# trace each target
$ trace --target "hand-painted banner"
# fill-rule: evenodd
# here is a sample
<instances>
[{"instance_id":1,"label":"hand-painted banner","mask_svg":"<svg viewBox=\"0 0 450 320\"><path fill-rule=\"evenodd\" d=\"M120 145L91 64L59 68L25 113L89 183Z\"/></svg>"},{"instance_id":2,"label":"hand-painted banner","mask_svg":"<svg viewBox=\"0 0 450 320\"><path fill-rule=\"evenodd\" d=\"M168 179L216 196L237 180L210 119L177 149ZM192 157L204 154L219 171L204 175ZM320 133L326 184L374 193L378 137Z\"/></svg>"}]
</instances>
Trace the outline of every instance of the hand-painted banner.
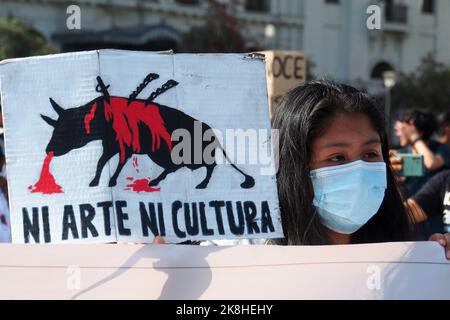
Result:
<instances>
[{"instance_id":1,"label":"hand-painted banner","mask_svg":"<svg viewBox=\"0 0 450 320\"><path fill-rule=\"evenodd\" d=\"M8 60L0 63L0 78L2 105L4 114L7 164L10 192L13 243L102 242L149 242L158 234L173 242L206 239L230 239L283 237L279 214L268 112L264 62L258 55L181 55L110 50L95 51Z\"/></svg>"},{"instance_id":2,"label":"hand-painted banner","mask_svg":"<svg viewBox=\"0 0 450 320\"><path fill-rule=\"evenodd\" d=\"M395 243L331 246L234 246L211 247L179 245L128 245L124 244L98 245L0 245L0 268L2 275L2 287L0 299L219 299L245 300L314 299L450 299L450 261L446 260L443 247L434 242ZM190 309L179 310L188 314Z\"/></svg>"}]
</instances>

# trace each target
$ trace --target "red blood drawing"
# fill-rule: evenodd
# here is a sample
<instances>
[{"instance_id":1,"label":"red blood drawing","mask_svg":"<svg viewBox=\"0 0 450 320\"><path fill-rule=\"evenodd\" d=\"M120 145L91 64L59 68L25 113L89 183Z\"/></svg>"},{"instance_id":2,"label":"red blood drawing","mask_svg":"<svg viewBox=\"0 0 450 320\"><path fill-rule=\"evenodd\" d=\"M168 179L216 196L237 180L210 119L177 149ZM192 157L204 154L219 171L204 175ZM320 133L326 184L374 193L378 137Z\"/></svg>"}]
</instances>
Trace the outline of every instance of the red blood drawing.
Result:
<instances>
[{"instance_id":1,"label":"red blood drawing","mask_svg":"<svg viewBox=\"0 0 450 320\"><path fill-rule=\"evenodd\" d=\"M138 193L143 192L155 192L160 191L160 188L153 188L149 186L150 178L143 178L145 179L140 179L136 180L132 183L127 185L125 189L126 190L131 190ZM130 177L126 179L130 181Z\"/></svg>"},{"instance_id":2,"label":"red blood drawing","mask_svg":"<svg viewBox=\"0 0 450 320\"><path fill-rule=\"evenodd\" d=\"M97 103L94 103L92 108L90 112L85 116L84 121L86 132L88 134L90 134L90 122L94 119L97 106Z\"/></svg>"},{"instance_id":3,"label":"red blood drawing","mask_svg":"<svg viewBox=\"0 0 450 320\"><path fill-rule=\"evenodd\" d=\"M166 128L164 121L160 115L158 106L151 103L146 105L144 101L135 100L130 103L127 98L117 97L111 97L109 103L104 100L104 107L105 117L107 121L112 121L112 127L116 134L116 139L119 144L120 152L120 160L123 164L125 160L125 146L132 146L133 151L139 153L141 149L139 131L139 123L143 123L150 129L152 137L152 152L156 149L160 149L161 143L161 137L165 142L170 152L172 148L172 144L171 137Z\"/></svg>"},{"instance_id":4,"label":"red blood drawing","mask_svg":"<svg viewBox=\"0 0 450 320\"><path fill-rule=\"evenodd\" d=\"M38 182L32 186L31 185L27 188L33 193L53 194L56 193L63 193L62 187L57 184L54 177L50 171L50 163L53 157L53 152L49 152L45 159L41 170L40 177Z\"/></svg>"}]
</instances>

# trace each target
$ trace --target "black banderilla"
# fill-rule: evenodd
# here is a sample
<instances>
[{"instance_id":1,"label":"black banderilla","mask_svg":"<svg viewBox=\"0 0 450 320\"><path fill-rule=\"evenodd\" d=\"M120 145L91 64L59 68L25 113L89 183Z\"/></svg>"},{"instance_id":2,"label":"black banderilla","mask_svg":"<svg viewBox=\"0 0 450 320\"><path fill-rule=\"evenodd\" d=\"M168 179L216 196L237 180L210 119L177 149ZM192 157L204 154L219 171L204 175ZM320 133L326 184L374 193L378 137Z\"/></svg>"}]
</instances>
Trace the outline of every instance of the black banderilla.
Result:
<instances>
[{"instance_id":1,"label":"black banderilla","mask_svg":"<svg viewBox=\"0 0 450 320\"><path fill-rule=\"evenodd\" d=\"M96 87L96 91L100 93L101 92L105 98L108 103L110 102L110 96L108 91L108 87L109 89L110 85L105 86L104 82L103 81L100 76L96 76L98 77L96 78L98 83Z\"/></svg>"},{"instance_id":2,"label":"black banderilla","mask_svg":"<svg viewBox=\"0 0 450 320\"><path fill-rule=\"evenodd\" d=\"M128 104L132 103L130 102L132 101L136 99L136 98L149 83L154 80L159 78L159 75L154 73L149 73L142 82L130 96L129 96L128 100Z\"/></svg>"},{"instance_id":3,"label":"black banderilla","mask_svg":"<svg viewBox=\"0 0 450 320\"><path fill-rule=\"evenodd\" d=\"M163 93L179 84L177 81L170 79L172 80L169 80L164 84L153 92L151 94L147 100L145 101L146 105L150 104L154 99Z\"/></svg>"}]
</instances>

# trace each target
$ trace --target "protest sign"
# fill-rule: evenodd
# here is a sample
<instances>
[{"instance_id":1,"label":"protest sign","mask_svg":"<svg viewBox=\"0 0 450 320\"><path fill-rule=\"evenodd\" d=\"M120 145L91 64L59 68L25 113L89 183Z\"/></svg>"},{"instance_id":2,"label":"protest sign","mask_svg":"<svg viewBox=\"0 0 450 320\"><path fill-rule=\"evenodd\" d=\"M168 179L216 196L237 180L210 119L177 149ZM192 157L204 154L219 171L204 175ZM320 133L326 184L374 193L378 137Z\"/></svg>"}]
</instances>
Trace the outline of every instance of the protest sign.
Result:
<instances>
[{"instance_id":1,"label":"protest sign","mask_svg":"<svg viewBox=\"0 0 450 320\"><path fill-rule=\"evenodd\" d=\"M306 58L304 52L300 51L264 51L263 53L266 59L267 83L270 111L270 116L272 116L276 106L280 101L283 95L290 91L292 89L302 84L306 81Z\"/></svg>"},{"instance_id":2,"label":"protest sign","mask_svg":"<svg viewBox=\"0 0 450 320\"><path fill-rule=\"evenodd\" d=\"M150 53L113 50L94 51L8 60L0 63L0 83L5 126L7 166L9 182L13 243L102 242L151 242L155 235L163 236L170 242L204 239L269 238L282 236L278 205L268 112L264 62L260 57L252 55L176 55L168 53Z\"/></svg>"},{"instance_id":3,"label":"protest sign","mask_svg":"<svg viewBox=\"0 0 450 320\"><path fill-rule=\"evenodd\" d=\"M315 246L231 246L215 247L172 245L97 245L0 245L0 269L2 273L2 287L0 299L229 299L237 300L282 299L450 299L450 261L446 260L443 248L436 242L387 243L356 245Z\"/></svg>"}]
</instances>

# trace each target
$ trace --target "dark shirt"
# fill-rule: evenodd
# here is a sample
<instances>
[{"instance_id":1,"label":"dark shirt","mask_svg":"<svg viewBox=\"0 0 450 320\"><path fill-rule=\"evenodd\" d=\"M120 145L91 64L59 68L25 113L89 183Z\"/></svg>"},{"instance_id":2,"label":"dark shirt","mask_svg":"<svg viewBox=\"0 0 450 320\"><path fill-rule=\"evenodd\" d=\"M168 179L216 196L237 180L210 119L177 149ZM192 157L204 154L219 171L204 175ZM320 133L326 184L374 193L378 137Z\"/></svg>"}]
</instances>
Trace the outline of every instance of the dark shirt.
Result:
<instances>
[{"instance_id":1,"label":"dark shirt","mask_svg":"<svg viewBox=\"0 0 450 320\"><path fill-rule=\"evenodd\" d=\"M440 232L450 232L450 170L446 170L435 175L414 195L413 199L418 203L429 218L436 217L442 222L443 230Z\"/></svg>"},{"instance_id":2,"label":"dark shirt","mask_svg":"<svg viewBox=\"0 0 450 320\"><path fill-rule=\"evenodd\" d=\"M420 177L408 177L403 184L403 191L406 197L408 198L412 196L432 177L437 173L450 168L450 149L448 145L440 143L436 141L430 140L427 144L428 148L436 155L440 155L445 161L444 165L441 169L434 171L430 171L425 168L425 172L424 176ZM398 153L412 153L412 146L407 147L398 151Z\"/></svg>"}]
</instances>

